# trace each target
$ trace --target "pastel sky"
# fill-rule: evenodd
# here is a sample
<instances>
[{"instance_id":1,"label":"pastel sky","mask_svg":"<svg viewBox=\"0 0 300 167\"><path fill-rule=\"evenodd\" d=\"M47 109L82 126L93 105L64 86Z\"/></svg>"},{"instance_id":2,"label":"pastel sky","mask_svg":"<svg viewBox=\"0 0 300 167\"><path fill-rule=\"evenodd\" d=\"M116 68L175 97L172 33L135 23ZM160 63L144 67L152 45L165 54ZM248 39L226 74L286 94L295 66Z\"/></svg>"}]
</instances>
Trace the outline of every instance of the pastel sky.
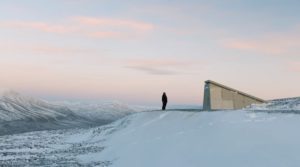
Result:
<instances>
[{"instance_id":1,"label":"pastel sky","mask_svg":"<svg viewBox=\"0 0 300 167\"><path fill-rule=\"evenodd\" d=\"M132 104L160 104L161 92L166 91L171 104L202 104L204 81L210 79L249 93L264 99L300 96L300 0L294 0L187 0L154 0L148 1L138 0L0 0L0 87L12 89L27 94L52 100L117 100Z\"/></svg>"}]
</instances>

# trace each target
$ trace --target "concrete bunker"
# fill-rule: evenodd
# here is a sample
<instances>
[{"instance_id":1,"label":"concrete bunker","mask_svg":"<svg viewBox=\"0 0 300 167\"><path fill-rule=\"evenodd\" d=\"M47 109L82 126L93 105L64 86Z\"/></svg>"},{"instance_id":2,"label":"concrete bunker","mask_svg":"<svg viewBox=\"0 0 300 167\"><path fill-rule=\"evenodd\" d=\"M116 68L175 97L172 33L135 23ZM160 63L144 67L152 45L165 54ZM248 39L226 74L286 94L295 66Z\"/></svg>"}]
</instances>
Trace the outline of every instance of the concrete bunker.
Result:
<instances>
[{"instance_id":1,"label":"concrete bunker","mask_svg":"<svg viewBox=\"0 0 300 167\"><path fill-rule=\"evenodd\" d=\"M256 104L263 103L266 101L243 92L234 89L218 83L210 80L207 80L206 82L205 80L204 95L203 110L209 110L207 111L218 110L226 110L237 109L241 109L252 104Z\"/></svg>"}]
</instances>

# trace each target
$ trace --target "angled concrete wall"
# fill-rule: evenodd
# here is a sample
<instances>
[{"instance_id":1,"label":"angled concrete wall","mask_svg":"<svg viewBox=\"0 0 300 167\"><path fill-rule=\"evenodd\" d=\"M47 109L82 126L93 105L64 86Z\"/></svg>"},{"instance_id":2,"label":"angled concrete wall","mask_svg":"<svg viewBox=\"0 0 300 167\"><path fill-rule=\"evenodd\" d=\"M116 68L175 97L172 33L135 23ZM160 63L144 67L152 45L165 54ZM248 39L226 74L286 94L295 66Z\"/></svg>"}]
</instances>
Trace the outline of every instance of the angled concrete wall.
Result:
<instances>
[{"instance_id":1,"label":"angled concrete wall","mask_svg":"<svg viewBox=\"0 0 300 167\"><path fill-rule=\"evenodd\" d=\"M205 82L204 95L203 109L206 110L223 110L236 109L240 109L255 103L264 103L265 101L261 99L242 92L226 86L210 80L209 80Z\"/></svg>"}]
</instances>

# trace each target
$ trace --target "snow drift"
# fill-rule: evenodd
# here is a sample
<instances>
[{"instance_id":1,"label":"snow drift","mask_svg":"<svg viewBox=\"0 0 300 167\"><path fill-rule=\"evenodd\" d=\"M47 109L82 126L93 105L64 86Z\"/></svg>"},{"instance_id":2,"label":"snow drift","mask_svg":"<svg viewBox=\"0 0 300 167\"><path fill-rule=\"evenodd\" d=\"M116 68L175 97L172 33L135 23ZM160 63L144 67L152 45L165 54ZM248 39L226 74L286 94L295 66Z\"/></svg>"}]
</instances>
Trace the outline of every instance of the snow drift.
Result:
<instances>
[{"instance_id":1,"label":"snow drift","mask_svg":"<svg viewBox=\"0 0 300 167\"><path fill-rule=\"evenodd\" d=\"M78 156L78 161L84 164L99 161L108 161L112 163L111 166L119 167L124 166L138 167L166 166L187 166L191 167L206 166L216 167L221 166L251 167L256 166L280 166L284 167L293 166L298 166L300 161L297 155L300 153L300 147L298 143L300 136L297 132L297 127L300 126L300 115L294 113L299 113L300 98L290 98L288 99L274 100L262 105L253 105L247 109L235 111L203 112L180 112L176 111L162 112L149 112L141 113L129 116L116 122L114 133L107 136L104 145L107 148L98 153L92 153ZM97 140L103 136L89 137L90 141ZM286 111L295 111L289 113Z\"/></svg>"},{"instance_id":2,"label":"snow drift","mask_svg":"<svg viewBox=\"0 0 300 167\"><path fill-rule=\"evenodd\" d=\"M293 98L289 98L272 100L266 103L260 104L254 104L246 108L246 110L259 111L277 112L283 112L288 113L286 112L293 113L300 113L300 97L297 97Z\"/></svg>"},{"instance_id":3,"label":"snow drift","mask_svg":"<svg viewBox=\"0 0 300 167\"><path fill-rule=\"evenodd\" d=\"M78 161L84 164L99 161L108 161L113 162L111 166L120 167L124 166L139 167L168 166L177 167L186 166L193 167L204 166L217 167L222 166L241 167L239 166L248 167L268 166L277 167L291 167L300 165L300 161L298 156L300 152L300 144L299 146L300 134L296 132L300 124L300 115L292 113L264 112L256 112L252 110L240 110L238 111L200 112L151 112L135 114L122 119L116 123L115 127L116 131L112 134L107 136L104 145L107 148L100 152L81 155L77 157ZM272 112L272 104L277 112L281 108L287 109L295 111L298 107L299 98L287 100L277 100L265 105ZM91 141L97 139L97 136L89 139Z\"/></svg>"},{"instance_id":4,"label":"snow drift","mask_svg":"<svg viewBox=\"0 0 300 167\"><path fill-rule=\"evenodd\" d=\"M300 151L298 127L300 126L300 115L293 113L272 112L272 107L268 106L268 112L256 112L258 108L251 110L204 112L156 111L150 112L142 112L130 115L106 125L92 128L59 130L53 131L42 131L11 135L0 136L0 164L7 166L82 166L104 166L121 167L125 166L136 167L163 167L167 166L178 167L186 166L191 167L207 166L212 167L226 166L235 167L262 167L266 166L279 167L290 167L299 166L300 162L299 157ZM298 105L292 105L295 101L286 102L285 100L277 103L276 107L291 106L287 109L295 110Z\"/></svg>"}]
</instances>

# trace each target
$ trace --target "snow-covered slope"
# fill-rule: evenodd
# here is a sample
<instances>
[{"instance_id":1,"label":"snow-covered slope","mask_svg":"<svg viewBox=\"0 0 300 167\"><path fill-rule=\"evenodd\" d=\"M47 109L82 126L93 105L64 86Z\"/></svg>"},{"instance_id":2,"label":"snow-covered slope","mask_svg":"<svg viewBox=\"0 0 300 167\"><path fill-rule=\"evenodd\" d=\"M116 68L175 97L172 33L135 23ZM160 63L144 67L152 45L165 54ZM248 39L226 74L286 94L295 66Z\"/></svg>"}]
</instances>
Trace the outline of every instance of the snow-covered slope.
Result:
<instances>
[{"instance_id":1,"label":"snow-covered slope","mask_svg":"<svg viewBox=\"0 0 300 167\"><path fill-rule=\"evenodd\" d=\"M300 161L299 157L300 151L300 135L297 128L300 127L300 114L275 112L255 112L258 110L240 110L237 111L195 112L163 111L143 112L127 116L110 124L98 127L86 129L75 129L52 131L33 132L18 135L4 136L0 136L0 164L6 165L49 166L103 166L122 167L126 166L135 167L166 167L170 166L175 167L183 167L181 166L194 167L204 166L213 167L227 166L234 167L295 167L300 166ZM276 107L287 105L284 101ZM272 111L270 106L268 111Z\"/></svg>"},{"instance_id":2,"label":"snow-covered slope","mask_svg":"<svg viewBox=\"0 0 300 167\"><path fill-rule=\"evenodd\" d=\"M124 129L122 121L119 122L121 129L107 137L107 141L103 144L106 148L101 152L79 155L77 158L79 162L85 164L96 161L107 161L112 162L112 166L119 167L127 166L134 167L151 167L155 166L160 167L170 166L175 167L180 167L184 166L193 167L203 166L216 167L222 166L239 167L256 167L260 166L285 167L292 167L300 165L300 160L298 155L300 154L300 144L299 146L300 134L297 132L300 125L300 115L296 114L279 114L257 113L246 111L222 111L218 112L203 112L197 113L175 112L159 112L143 113L129 116L127 125Z\"/></svg>"},{"instance_id":3,"label":"snow-covered slope","mask_svg":"<svg viewBox=\"0 0 300 167\"><path fill-rule=\"evenodd\" d=\"M139 108L134 106L130 106L126 104L116 101L107 101L105 102L98 103L92 102L61 102L57 103L60 104L64 106L66 106L72 111L78 115L86 118L92 120L96 118L100 118L107 120L115 120L125 116L139 111L144 111L148 109L144 107L143 108Z\"/></svg>"},{"instance_id":4,"label":"snow-covered slope","mask_svg":"<svg viewBox=\"0 0 300 167\"><path fill-rule=\"evenodd\" d=\"M40 100L29 97L23 96L22 95L18 93L13 91L8 91L10 92L4 92L1 98L0 99L0 122L7 121L11 121L29 119L27 120L53 119L57 119L61 117L66 117L73 114L73 112L68 108L64 106L57 105L51 104L45 101Z\"/></svg>"},{"instance_id":5,"label":"snow-covered slope","mask_svg":"<svg viewBox=\"0 0 300 167\"><path fill-rule=\"evenodd\" d=\"M47 130L69 128L83 127L87 127L106 124L129 114L138 111L123 104L114 102L97 104L93 103L52 103L42 100L35 99L31 97L24 96L20 94L13 91L4 92L0 98L0 135L10 134L33 131L38 130Z\"/></svg>"},{"instance_id":6,"label":"snow-covered slope","mask_svg":"<svg viewBox=\"0 0 300 167\"><path fill-rule=\"evenodd\" d=\"M260 104L256 104L252 105L245 109L250 110L264 111L277 112L289 112L300 113L300 97L296 97L294 98L288 98L282 99L272 100L266 103Z\"/></svg>"}]
</instances>

